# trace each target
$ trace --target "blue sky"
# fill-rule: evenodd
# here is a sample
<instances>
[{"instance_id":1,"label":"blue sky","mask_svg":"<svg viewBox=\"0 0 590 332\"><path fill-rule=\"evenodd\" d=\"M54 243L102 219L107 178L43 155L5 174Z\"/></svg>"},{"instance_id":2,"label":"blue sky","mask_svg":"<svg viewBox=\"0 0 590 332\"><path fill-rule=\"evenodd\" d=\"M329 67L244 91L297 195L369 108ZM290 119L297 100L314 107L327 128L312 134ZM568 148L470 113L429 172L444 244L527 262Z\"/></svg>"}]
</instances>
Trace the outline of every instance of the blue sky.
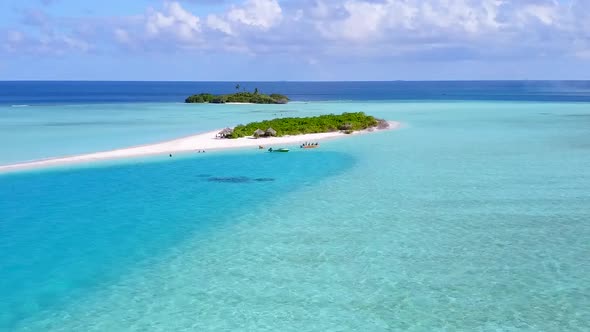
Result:
<instances>
[{"instance_id":1,"label":"blue sky","mask_svg":"<svg viewBox=\"0 0 590 332\"><path fill-rule=\"evenodd\" d=\"M0 80L42 79L57 80L384 80L504 79L590 79L590 0L239 0L100 0L1 0L0 5Z\"/></svg>"}]
</instances>

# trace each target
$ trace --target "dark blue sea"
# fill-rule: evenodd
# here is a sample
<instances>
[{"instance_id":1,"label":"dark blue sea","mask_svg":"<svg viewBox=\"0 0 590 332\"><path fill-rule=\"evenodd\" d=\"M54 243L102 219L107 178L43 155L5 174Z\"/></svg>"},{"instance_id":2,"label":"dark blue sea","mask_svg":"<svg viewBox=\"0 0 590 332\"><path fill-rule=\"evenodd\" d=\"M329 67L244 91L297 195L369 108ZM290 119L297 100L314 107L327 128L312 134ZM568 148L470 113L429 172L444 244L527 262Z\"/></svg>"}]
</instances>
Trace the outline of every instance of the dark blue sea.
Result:
<instances>
[{"instance_id":1,"label":"dark blue sea","mask_svg":"<svg viewBox=\"0 0 590 332\"><path fill-rule=\"evenodd\" d=\"M368 82L88 82L67 81L63 82L41 81L0 82L0 104L20 105L47 104L127 103L132 102L182 102L188 95L204 92L217 94L235 92L236 84L240 84L240 90L252 91L257 88L264 93L281 93L287 95L294 101L357 101L380 100L449 100L536 101L575 102L590 101L590 81L430 81L424 82L414 81Z\"/></svg>"}]
</instances>

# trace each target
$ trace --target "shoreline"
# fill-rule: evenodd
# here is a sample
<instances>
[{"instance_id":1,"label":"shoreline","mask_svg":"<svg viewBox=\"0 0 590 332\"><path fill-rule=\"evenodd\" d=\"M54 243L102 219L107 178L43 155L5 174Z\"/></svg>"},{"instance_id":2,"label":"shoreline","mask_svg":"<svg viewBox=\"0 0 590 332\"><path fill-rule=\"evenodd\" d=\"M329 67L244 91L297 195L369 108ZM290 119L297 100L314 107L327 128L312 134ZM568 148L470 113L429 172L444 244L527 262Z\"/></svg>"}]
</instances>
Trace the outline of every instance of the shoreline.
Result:
<instances>
[{"instance_id":1,"label":"shoreline","mask_svg":"<svg viewBox=\"0 0 590 332\"><path fill-rule=\"evenodd\" d=\"M6 165L0 165L0 173L62 165L92 162L99 161L171 154L172 153L179 153L196 152L200 150L210 151L245 148L262 146L266 147L289 144L299 144L310 141L319 141L328 139L345 137L371 133L369 130L357 131L350 134L345 134L340 132L320 133L278 137L262 138L257 139L250 137L244 137L236 139L220 139L215 137L221 129L157 143L130 147L107 151L38 160ZM380 130L376 129L372 132L400 129L401 123L394 121L388 121L389 128Z\"/></svg>"}]
</instances>

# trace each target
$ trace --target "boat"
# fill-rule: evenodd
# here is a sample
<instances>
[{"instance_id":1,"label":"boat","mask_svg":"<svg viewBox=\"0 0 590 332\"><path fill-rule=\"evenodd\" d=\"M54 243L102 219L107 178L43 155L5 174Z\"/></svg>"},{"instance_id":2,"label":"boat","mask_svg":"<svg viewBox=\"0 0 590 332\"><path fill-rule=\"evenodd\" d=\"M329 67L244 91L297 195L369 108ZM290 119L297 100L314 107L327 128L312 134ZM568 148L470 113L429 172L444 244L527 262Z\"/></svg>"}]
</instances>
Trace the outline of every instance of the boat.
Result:
<instances>
[{"instance_id":1,"label":"boat","mask_svg":"<svg viewBox=\"0 0 590 332\"><path fill-rule=\"evenodd\" d=\"M277 149L269 148L268 151L271 152L289 152L289 149L285 148L281 148Z\"/></svg>"}]
</instances>

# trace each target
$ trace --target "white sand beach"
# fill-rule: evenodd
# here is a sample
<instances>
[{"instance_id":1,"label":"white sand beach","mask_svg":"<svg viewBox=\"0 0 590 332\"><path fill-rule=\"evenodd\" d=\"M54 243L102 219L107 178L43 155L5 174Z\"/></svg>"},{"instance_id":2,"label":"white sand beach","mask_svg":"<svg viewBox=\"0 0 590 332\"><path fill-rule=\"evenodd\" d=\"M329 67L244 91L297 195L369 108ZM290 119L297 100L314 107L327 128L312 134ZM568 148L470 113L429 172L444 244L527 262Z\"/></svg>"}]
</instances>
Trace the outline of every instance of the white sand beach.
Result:
<instances>
[{"instance_id":1,"label":"white sand beach","mask_svg":"<svg viewBox=\"0 0 590 332\"><path fill-rule=\"evenodd\" d=\"M0 166L0 172L4 172L43 167L76 163L90 162L103 160L127 158L154 155L161 155L177 153L196 152L203 150L207 152L224 149L234 149L263 146L266 148L274 146L281 146L289 144L300 144L304 142L314 142L332 138L347 137L362 134L372 133L368 130L355 132L351 134L345 134L340 132L322 133L290 136L263 138L256 139L251 137L247 137L236 139L220 139L216 137L220 130L215 130L207 132L173 140L152 144L119 149L109 151L48 159ZM384 130L398 129L402 124L394 121L389 121L390 127ZM373 132L383 131L375 129Z\"/></svg>"}]
</instances>

